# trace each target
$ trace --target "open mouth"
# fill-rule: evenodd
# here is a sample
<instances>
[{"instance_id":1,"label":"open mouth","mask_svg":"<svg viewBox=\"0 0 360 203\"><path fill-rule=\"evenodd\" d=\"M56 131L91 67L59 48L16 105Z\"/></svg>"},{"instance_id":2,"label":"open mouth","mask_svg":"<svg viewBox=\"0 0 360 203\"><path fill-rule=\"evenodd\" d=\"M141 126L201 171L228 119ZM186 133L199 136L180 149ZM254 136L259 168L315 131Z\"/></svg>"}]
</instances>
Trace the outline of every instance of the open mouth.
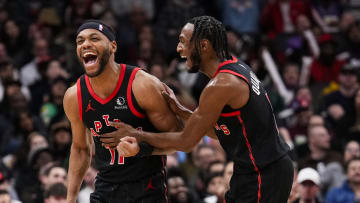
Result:
<instances>
[{"instance_id":1,"label":"open mouth","mask_svg":"<svg viewBox=\"0 0 360 203\"><path fill-rule=\"evenodd\" d=\"M97 61L98 56L96 54L92 53L85 53L83 56L83 60L85 65L88 66L94 65Z\"/></svg>"}]
</instances>

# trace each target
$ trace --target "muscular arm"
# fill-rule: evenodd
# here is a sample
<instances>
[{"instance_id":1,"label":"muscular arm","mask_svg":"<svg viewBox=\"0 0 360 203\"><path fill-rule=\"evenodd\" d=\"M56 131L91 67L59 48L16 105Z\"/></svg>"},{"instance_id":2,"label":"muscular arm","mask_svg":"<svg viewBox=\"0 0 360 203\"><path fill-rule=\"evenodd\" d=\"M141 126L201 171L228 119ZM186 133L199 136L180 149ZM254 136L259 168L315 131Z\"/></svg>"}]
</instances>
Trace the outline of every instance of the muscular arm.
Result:
<instances>
[{"instance_id":1,"label":"muscular arm","mask_svg":"<svg viewBox=\"0 0 360 203\"><path fill-rule=\"evenodd\" d=\"M140 107L145 111L147 116L150 120L153 125L160 131L165 132L172 132L181 130L182 126L181 121L177 119L176 115L171 111L161 92L165 91L163 84L155 77L143 71L138 71L134 80L132 88L136 99ZM172 148L163 149L155 148L152 154L155 155L159 155L173 153L175 150Z\"/></svg>"},{"instance_id":2,"label":"muscular arm","mask_svg":"<svg viewBox=\"0 0 360 203\"><path fill-rule=\"evenodd\" d=\"M247 103L249 96L249 87L246 82L228 74L224 74L220 73L216 78L212 80L204 90L200 98L199 106L190 117L186 123L183 131L181 132L158 133L138 132L132 131L131 136L135 136L140 141L144 141L158 148L176 148L174 149L189 152L197 144L202 137L212 129L218 118L224 106L227 104L234 108L240 108Z\"/></svg>"},{"instance_id":3,"label":"muscular arm","mask_svg":"<svg viewBox=\"0 0 360 203\"><path fill-rule=\"evenodd\" d=\"M76 86L72 86L67 90L65 94L63 103L65 112L67 116L71 123L73 139L72 141L70 159L68 177L69 182L67 192L67 202L76 202L80 187L83 180L84 175L90 164L91 150L91 138L88 136L86 136L86 129L83 123L80 119L79 112Z\"/></svg>"}]
</instances>

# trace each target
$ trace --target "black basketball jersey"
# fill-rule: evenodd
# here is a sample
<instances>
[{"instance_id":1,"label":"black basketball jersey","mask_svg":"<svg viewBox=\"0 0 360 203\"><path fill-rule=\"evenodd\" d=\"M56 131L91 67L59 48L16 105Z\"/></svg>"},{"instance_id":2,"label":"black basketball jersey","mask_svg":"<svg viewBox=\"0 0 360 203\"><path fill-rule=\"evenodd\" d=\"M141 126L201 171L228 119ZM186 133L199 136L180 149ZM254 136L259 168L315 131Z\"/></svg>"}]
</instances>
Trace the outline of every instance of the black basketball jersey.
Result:
<instances>
[{"instance_id":1,"label":"black basketball jersey","mask_svg":"<svg viewBox=\"0 0 360 203\"><path fill-rule=\"evenodd\" d=\"M129 157L125 158L119 156L117 150L110 150L103 147L98 135L111 132L116 129L108 125L109 121L120 121L128 124L139 130L154 132L158 132L146 116L137 103L132 90L132 83L136 73L140 69L129 65L121 64L121 68L116 87L112 94L107 99L102 99L96 95L92 88L87 75L82 75L77 82L77 91L79 106L80 117L86 126L90 131L95 144L95 162L99 172L97 177L105 181L117 183L131 181L135 181L147 176L163 171L166 161L166 156Z\"/></svg>"},{"instance_id":2,"label":"black basketball jersey","mask_svg":"<svg viewBox=\"0 0 360 203\"><path fill-rule=\"evenodd\" d=\"M221 114L215 126L215 131L220 142L229 157L234 161L235 171L242 173L257 171L286 154L289 149L287 145L279 135L278 129L270 102L266 92L262 84L248 66L239 61L235 58L220 64L216 72L214 77L219 73L226 73L234 75L243 80L249 85L250 93L248 102L242 107L238 109L233 109L227 104L223 109Z\"/></svg>"}]
</instances>

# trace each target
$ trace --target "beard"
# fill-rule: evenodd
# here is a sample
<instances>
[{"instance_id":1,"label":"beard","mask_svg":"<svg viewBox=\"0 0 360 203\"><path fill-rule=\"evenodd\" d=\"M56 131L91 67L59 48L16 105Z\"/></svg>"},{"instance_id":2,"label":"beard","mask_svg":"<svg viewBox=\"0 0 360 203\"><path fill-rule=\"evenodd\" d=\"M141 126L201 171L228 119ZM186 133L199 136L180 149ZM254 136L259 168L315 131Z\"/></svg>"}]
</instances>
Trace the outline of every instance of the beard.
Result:
<instances>
[{"instance_id":1,"label":"beard","mask_svg":"<svg viewBox=\"0 0 360 203\"><path fill-rule=\"evenodd\" d=\"M100 75L104 70L106 65L108 64L110 56L110 51L109 49L105 49L102 55L100 56L99 57L99 69L94 73L90 74L85 71L85 74L89 77L96 77ZM84 66L83 65L84 70L85 70ZM82 63L80 64L84 65Z\"/></svg>"},{"instance_id":2,"label":"beard","mask_svg":"<svg viewBox=\"0 0 360 203\"><path fill-rule=\"evenodd\" d=\"M189 67L189 68L188 72L191 73L195 73L199 72L200 68L201 59L200 55L197 50L194 50L191 55L190 58L192 62L192 67Z\"/></svg>"}]
</instances>

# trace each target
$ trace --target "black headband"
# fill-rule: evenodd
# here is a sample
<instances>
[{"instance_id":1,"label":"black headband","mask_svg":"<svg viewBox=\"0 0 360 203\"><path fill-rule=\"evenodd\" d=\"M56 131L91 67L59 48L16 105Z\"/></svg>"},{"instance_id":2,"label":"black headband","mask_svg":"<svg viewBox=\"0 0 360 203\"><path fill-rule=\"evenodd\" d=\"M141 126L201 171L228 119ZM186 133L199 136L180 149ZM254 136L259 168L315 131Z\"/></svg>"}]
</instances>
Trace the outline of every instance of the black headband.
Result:
<instances>
[{"instance_id":1,"label":"black headband","mask_svg":"<svg viewBox=\"0 0 360 203\"><path fill-rule=\"evenodd\" d=\"M110 41L114 41L115 39L115 35L113 31L106 25L101 23L92 21L88 21L83 24L78 28L76 36L77 35L83 30L86 29L94 29L99 31L105 35Z\"/></svg>"}]
</instances>

